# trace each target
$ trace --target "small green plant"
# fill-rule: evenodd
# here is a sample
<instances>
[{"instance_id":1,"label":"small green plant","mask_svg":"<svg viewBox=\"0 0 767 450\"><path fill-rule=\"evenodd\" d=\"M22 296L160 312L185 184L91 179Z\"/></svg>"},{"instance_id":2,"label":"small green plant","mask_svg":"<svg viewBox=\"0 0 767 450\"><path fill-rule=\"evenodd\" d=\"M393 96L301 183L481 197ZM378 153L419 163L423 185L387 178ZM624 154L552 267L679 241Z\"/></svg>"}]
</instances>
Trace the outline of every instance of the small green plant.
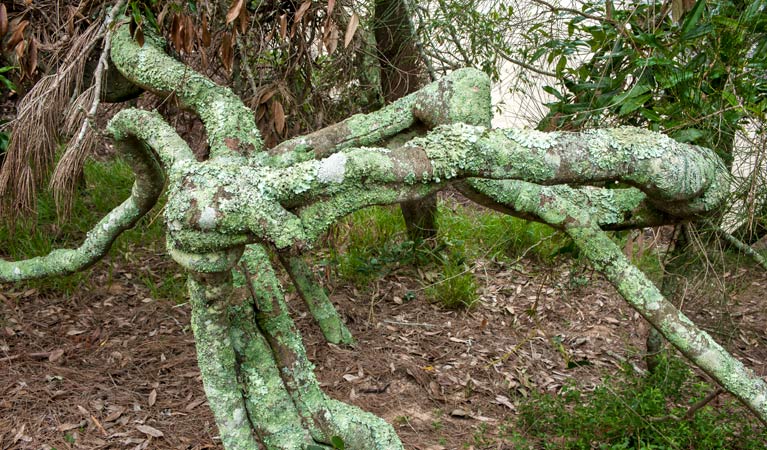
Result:
<instances>
[{"instance_id":1,"label":"small green plant","mask_svg":"<svg viewBox=\"0 0 767 450\"><path fill-rule=\"evenodd\" d=\"M327 263L335 268L341 277L359 287L366 286L372 279L379 278L398 265L405 264L412 260L412 244L405 241L405 227L403 218L398 208L388 207L372 207L355 212L337 225L331 239L333 243L329 246L333 249Z\"/></svg>"},{"instance_id":2,"label":"small green plant","mask_svg":"<svg viewBox=\"0 0 767 450\"><path fill-rule=\"evenodd\" d=\"M471 268L467 263L462 248L451 250L445 257L439 269L439 279L427 287L426 292L428 297L449 309L467 309L472 307L479 299L477 282Z\"/></svg>"},{"instance_id":3,"label":"small green plant","mask_svg":"<svg viewBox=\"0 0 767 450\"><path fill-rule=\"evenodd\" d=\"M353 214L337 226L330 246L334 249L325 263L334 267L342 278L360 287L368 285L370 280L384 276L392 270L405 265L427 266L435 263L450 274L445 273L440 282L455 279L445 288L471 291L473 276L460 264L456 264L457 259L472 261L482 258L508 261L527 254L548 262L559 254L572 251L571 241L562 234L545 225L526 221L487 210L461 206L440 206L436 244L431 247L419 245L407 241L405 224L398 207L376 207L364 209ZM444 253L457 251L455 255L445 258Z\"/></svg>"},{"instance_id":4,"label":"small green plant","mask_svg":"<svg viewBox=\"0 0 767 450\"><path fill-rule=\"evenodd\" d=\"M709 385L699 382L683 362L675 358L665 359L654 373L645 377L638 375L629 368L617 377L608 380L592 392L585 392L574 384L564 387L560 395L536 394L520 405L520 414L515 429L524 431L515 438L540 442L537 448L566 449L761 449L767 444L767 432L754 420L747 419L733 423L732 416L750 417L742 406L733 402L700 408L690 419L683 418L690 407L714 389Z\"/></svg>"},{"instance_id":5,"label":"small green plant","mask_svg":"<svg viewBox=\"0 0 767 450\"><path fill-rule=\"evenodd\" d=\"M14 92L16 91L16 87L12 81L7 78L4 74L12 71L18 67L12 66L5 66L0 68L0 85L9 91ZM0 93L1 91L4 89L0 89Z\"/></svg>"}]
</instances>

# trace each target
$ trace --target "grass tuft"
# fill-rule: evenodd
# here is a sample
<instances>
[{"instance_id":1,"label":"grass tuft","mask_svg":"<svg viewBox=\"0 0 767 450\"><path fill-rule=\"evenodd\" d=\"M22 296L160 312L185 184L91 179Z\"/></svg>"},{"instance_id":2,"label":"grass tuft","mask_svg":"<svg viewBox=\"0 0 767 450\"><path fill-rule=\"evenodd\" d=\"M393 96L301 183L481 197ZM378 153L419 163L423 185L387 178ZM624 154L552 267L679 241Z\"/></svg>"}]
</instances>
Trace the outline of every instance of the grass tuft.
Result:
<instances>
[{"instance_id":1,"label":"grass tuft","mask_svg":"<svg viewBox=\"0 0 767 450\"><path fill-rule=\"evenodd\" d=\"M683 361L677 358L664 359L654 374L641 376L628 367L616 377L607 379L592 391L573 384L564 387L559 394L535 394L519 403L519 416L495 430L480 430L474 437L474 444L493 445L511 445L519 449L563 449L567 450L608 449L670 450L675 449L739 449L750 450L763 449L767 440L767 432L743 406L724 395L700 409L689 419L683 418L687 410L716 388L699 380ZM734 415L744 418L736 423L731 420Z\"/></svg>"}]
</instances>

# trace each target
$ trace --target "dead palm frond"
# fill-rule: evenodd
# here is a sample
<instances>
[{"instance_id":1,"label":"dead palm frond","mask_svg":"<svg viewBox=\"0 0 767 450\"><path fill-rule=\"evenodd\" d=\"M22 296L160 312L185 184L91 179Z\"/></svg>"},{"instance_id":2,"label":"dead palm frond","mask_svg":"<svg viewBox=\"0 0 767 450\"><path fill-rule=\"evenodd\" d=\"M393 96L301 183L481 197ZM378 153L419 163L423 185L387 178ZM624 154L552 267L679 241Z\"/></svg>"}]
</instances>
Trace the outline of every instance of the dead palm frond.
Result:
<instances>
[{"instance_id":1,"label":"dead palm frond","mask_svg":"<svg viewBox=\"0 0 767 450\"><path fill-rule=\"evenodd\" d=\"M19 103L17 118L11 122L12 129L10 140L4 163L0 171L0 196L2 200L1 208L2 215L11 220L23 216L32 216L36 210L37 191L49 173L55 159L61 129L71 99L79 95L83 88L83 77L88 56L100 37L100 26L95 22L72 41L72 45L62 61L61 68L55 74L43 76Z\"/></svg>"}]
</instances>

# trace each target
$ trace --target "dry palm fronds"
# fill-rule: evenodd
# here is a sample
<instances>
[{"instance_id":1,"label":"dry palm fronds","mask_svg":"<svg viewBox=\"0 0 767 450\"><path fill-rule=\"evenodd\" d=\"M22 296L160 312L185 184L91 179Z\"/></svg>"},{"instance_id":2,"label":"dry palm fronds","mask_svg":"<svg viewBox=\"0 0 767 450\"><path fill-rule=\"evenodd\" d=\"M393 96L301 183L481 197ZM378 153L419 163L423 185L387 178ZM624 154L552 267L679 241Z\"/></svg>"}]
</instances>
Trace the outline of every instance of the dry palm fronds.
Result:
<instances>
[{"instance_id":1,"label":"dry palm fronds","mask_svg":"<svg viewBox=\"0 0 767 450\"><path fill-rule=\"evenodd\" d=\"M9 145L3 166L0 170L0 195L2 199L2 215L9 219L33 215L36 209L37 190L47 176L54 161L58 144L59 132L68 106L73 95L77 95L82 89L82 80L87 58L93 47L100 37L99 25L92 25L75 39L71 48L64 59L62 67L57 73L43 77L27 94L19 103L17 117L12 123L12 131Z\"/></svg>"}]
</instances>

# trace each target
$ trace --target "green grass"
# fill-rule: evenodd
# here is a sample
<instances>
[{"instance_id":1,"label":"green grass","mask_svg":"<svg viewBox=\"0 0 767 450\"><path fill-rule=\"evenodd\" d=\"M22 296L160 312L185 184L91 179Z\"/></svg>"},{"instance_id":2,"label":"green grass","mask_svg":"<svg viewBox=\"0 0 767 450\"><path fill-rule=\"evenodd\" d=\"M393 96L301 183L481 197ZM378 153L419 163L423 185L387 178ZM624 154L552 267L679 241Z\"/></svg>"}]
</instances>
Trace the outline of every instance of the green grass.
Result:
<instances>
[{"instance_id":1,"label":"green grass","mask_svg":"<svg viewBox=\"0 0 767 450\"><path fill-rule=\"evenodd\" d=\"M72 248L80 245L86 234L95 224L115 207L129 197L133 180L133 174L128 164L121 160L105 162L88 161L85 167L85 178L84 186L80 188L72 208L71 215L65 220L58 220L54 203L51 192L43 191L38 198L37 221L28 220L17 222L13 227L6 225L0 227L0 247L3 259L16 260L44 255L57 248ZM131 251L138 248L148 248L152 250L160 250L163 246L163 234L162 219L156 219L153 224L151 219L156 217L159 206L148 214L136 226L121 235L110 250L110 254L130 257ZM79 289L84 283L88 283L91 276L91 269L71 275L31 281L17 284L26 288L33 287L45 291L54 291L68 296Z\"/></svg>"},{"instance_id":2,"label":"green grass","mask_svg":"<svg viewBox=\"0 0 767 450\"><path fill-rule=\"evenodd\" d=\"M437 268L439 274L438 279L426 288L427 297L449 309L469 309L479 300L478 285L471 266L467 261L462 250L445 251Z\"/></svg>"},{"instance_id":3,"label":"green grass","mask_svg":"<svg viewBox=\"0 0 767 450\"><path fill-rule=\"evenodd\" d=\"M441 204L438 225L440 240L463 244L467 259L473 260L479 258L503 261L513 261L523 255L534 257L548 263L556 256L573 248L569 238L546 225L527 221L485 209L455 205Z\"/></svg>"},{"instance_id":4,"label":"green grass","mask_svg":"<svg viewBox=\"0 0 767 450\"><path fill-rule=\"evenodd\" d=\"M680 359L672 358L664 360L656 372L647 376L640 376L629 368L590 392L574 384L565 387L559 395L535 394L520 403L518 416L496 430L480 429L474 434L473 444L481 446L509 445L513 448L582 450L591 449L635 449L639 450L692 449L710 450L715 449L763 449L767 443L767 432L743 406L726 396L701 408L691 419L682 419L689 408L715 388L700 381Z\"/></svg>"}]
</instances>

